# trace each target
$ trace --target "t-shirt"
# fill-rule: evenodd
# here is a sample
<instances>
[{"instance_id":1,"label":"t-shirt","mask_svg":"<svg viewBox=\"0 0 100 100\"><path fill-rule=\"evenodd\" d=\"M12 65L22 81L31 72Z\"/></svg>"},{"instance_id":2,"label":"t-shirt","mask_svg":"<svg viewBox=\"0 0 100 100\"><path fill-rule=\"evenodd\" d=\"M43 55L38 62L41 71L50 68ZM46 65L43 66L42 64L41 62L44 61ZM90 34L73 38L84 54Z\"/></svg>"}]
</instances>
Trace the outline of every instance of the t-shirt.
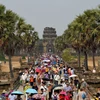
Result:
<instances>
[{"instance_id":1,"label":"t-shirt","mask_svg":"<svg viewBox=\"0 0 100 100\"><path fill-rule=\"evenodd\" d=\"M69 87L64 87L64 89L67 93L67 91L72 91L72 90L71 86L67 86Z\"/></svg>"},{"instance_id":2,"label":"t-shirt","mask_svg":"<svg viewBox=\"0 0 100 100\"><path fill-rule=\"evenodd\" d=\"M32 77L30 77L30 82L34 82L34 78Z\"/></svg>"},{"instance_id":3,"label":"t-shirt","mask_svg":"<svg viewBox=\"0 0 100 100\"><path fill-rule=\"evenodd\" d=\"M82 81L81 88L86 88L87 87L87 83L84 81L83 83Z\"/></svg>"},{"instance_id":4,"label":"t-shirt","mask_svg":"<svg viewBox=\"0 0 100 100\"><path fill-rule=\"evenodd\" d=\"M10 99L8 100L15 100L17 98L16 95L12 95L10 94L8 98Z\"/></svg>"},{"instance_id":5,"label":"t-shirt","mask_svg":"<svg viewBox=\"0 0 100 100\"><path fill-rule=\"evenodd\" d=\"M78 94L79 100L83 100L82 95L85 94L85 95L87 94L83 91L80 91Z\"/></svg>"},{"instance_id":6,"label":"t-shirt","mask_svg":"<svg viewBox=\"0 0 100 100\"><path fill-rule=\"evenodd\" d=\"M42 86L39 88L44 90L42 91L47 91L47 87L46 86Z\"/></svg>"}]
</instances>

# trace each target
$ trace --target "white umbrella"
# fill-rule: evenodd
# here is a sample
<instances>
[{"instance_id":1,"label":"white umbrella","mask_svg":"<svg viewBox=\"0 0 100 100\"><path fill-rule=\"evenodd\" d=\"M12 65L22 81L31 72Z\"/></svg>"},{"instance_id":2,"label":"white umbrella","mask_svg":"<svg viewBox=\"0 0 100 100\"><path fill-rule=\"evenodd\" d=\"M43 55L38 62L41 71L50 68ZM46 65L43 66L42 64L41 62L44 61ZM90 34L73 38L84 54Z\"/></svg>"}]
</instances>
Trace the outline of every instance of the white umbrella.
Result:
<instances>
[{"instance_id":1,"label":"white umbrella","mask_svg":"<svg viewBox=\"0 0 100 100\"><path fill-rule=\"evenodd\" d=\"M50 60L48 58L47 60L43 60L43 62L50 62Z\"/></svg>"},{"instance_id":2,"label":"white umbrella","mask_svg":"<svg viewBox=\"0 0 100 100\"><path fill-rule=\"evenodd\" d=\"M74 74L70 76L68 77L70 78L76 77L78 76Z\"/></svg>"},{"instance_id":3,"label":"white umbrella","mask_svg":"<svg viewBox=\"0 0 100 100\"><path fill-rule=\"evenodd\" d=\"M54 90L60 90L64 89L63 86L58 86L60 87L55 87Z\"/></svg>"}]
</instances>

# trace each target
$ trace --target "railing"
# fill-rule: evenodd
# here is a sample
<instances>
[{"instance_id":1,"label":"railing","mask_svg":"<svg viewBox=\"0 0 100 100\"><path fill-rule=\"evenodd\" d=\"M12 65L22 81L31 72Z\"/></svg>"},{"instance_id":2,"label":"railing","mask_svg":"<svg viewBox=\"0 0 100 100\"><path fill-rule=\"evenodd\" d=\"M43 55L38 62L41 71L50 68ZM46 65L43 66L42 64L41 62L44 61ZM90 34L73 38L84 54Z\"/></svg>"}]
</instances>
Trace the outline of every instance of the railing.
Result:
<instances>
[{"instance_id":1,"label":"railing","mask_svg":"<svg viewBox=\"0 0 100 100\"><path fill-rule=\"evenodd\" d=\"M20 84L20 77L18 76L14 82L13 85L13 90L17 90L19 88Z\"/></svg>"}]
</instances>

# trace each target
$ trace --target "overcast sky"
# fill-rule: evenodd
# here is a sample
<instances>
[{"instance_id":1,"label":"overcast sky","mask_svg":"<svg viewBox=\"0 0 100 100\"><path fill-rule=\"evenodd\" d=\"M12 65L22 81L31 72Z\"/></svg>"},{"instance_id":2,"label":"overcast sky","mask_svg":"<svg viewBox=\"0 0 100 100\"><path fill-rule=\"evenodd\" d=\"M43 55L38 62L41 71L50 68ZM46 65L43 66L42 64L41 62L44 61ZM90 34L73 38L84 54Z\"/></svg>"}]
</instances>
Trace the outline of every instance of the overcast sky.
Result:
<instances>
[{"instance_id":1,"label":"overcast sky","mask_svg":"<svg viewBox=\"0 0 100 100\"><path fill-rule=\"evenodd\" d=\"M41 39L43 33L43 29L46 27L52 27L56 28L57 34L58 35L62 35L64 31L67 27L67 26L77 15L82 14L84 10L95 8L100 4L100 0L0 0L0 3L6 6L6 8L11 10L17 13L17 14L25 19L27 23L31 24L35 28L36 32L37 30Z\"/></svg>"}]
</instances>

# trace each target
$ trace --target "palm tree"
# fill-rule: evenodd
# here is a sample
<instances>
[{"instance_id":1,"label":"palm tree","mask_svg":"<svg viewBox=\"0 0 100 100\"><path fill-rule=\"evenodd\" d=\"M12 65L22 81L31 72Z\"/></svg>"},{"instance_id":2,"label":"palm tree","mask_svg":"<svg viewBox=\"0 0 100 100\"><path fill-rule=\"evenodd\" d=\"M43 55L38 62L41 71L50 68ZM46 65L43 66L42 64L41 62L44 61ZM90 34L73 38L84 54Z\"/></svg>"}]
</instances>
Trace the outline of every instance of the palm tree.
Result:
<instances>
[{"instance_id":1,"label":"palm tree","mask_svg":"<svg viewBox=\"0 0 100 100\"><path fill-rule=\"evenodd\" d=\"M3 42L1 46L1 48L6 55L8 55L9 59L9 66L10 70L11 78L15 78L14 77L12 69L12 63L11 58L14 53L15 49L15 47L18 48L18 47L20 48L24 48L25 46L27 47L31 45L32 45L33 41L35 42L38 38L38 36L37 32L35 32L33 27L30 25L25 23L24 19L19 17L18 15L10 10L6 10L4 6L0 5L0 14L2 14L3 16L0 15L0 38Z\"/></svg>"},{"instance_id":2,"label":"palm tree","mask_svg":"<svg viewBox=\"0 0 100 100\"><path fill-rule=\"evenodd\" d=\"M88 10L84 12L86 19L86 24L87 24L85 28L86 29L86 33L87 43L89 50L92 51L93 63L93 68L96 69L95 64L95 56L94 58L95 54L95 53L98 47L98 38L100 35L100 34L99 30L100 26L97 22L98 18L100 18L100 10L96 9L91 9L93 10Z\"/></svg>"},{"instance_id":3,"label":"palm tree","mask_svg":"<svg viewBox=\"0 0 100 100\"><path fill-rule=\"evenodd\" d=\"M64 41L63 36L58 36L55 40L55 44L54 42L55 47L57 50L57 51L61 53L66 47L65 42L64 43L63 39Z\"/></svg>"}]
</instances>

